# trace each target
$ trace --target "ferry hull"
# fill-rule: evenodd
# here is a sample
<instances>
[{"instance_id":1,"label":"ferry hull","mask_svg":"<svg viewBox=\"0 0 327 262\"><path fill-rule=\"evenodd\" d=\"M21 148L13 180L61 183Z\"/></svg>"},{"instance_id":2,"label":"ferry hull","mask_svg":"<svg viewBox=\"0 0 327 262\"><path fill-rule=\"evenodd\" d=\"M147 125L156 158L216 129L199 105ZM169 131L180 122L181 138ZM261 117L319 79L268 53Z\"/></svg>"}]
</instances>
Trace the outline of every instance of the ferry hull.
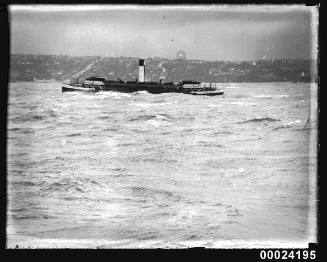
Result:
<instances>
[{"instance_id":1,"label":"ferry hull","mask_svg":"<svg viewBox=\"0 0 327 262\"><path fill-rule=\"evenodd\" d=\"M163 85L158 85L160 84L154 85L132 84L109 83L108 83L106 83L103 87L99 88L87 88L80 85L80 86L65 84L62 85L62 92L80 91L87 92L96 92L100 90L107 91L113 91L126 93L130 93L142 91L146 91L149 93L156 94L177 92L181 92L181 90L175 86Z\"/></svg>"},{"instance_id":2,"label":"ferry hull","mask_svg":"<svg viewBox=\"0 0 327 262\"><path fill-rule=\"evenodd\" d=\"M99 89L93 88L86 88L81 86L77 86L65 84L63 84L62 87L62 92L71 92L75 91L84 92L97 92L98 90Z\"/></svg>"}]
</instances>

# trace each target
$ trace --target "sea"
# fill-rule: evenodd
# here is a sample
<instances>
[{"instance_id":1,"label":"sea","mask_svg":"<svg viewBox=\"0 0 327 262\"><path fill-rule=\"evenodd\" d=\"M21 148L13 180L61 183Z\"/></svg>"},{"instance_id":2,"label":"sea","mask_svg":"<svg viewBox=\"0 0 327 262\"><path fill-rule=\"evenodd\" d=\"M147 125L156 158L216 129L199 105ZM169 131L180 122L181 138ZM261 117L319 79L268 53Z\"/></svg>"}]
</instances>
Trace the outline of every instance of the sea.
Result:
<instances>
[{"instance_id":1,"label":"sea","mask_svg":"<svg viewBox=\"0 0 327 262\"><path fill-rule=\"evenodd\" d=\"M215 248L280 247L307 247L308 242L315 242L317 234L317 132L318 126L317 109L318 87L312 83L227 83L221 84L225 94L220 96L196 96L175 93L151 94L146 92L126 93L103 91L95 93L69 92L61 93L61 83L36 83L20 82L9 84L7 128L7 211L6 242L7 248L179 248L200 247Z\"/></svg>"}]
</instances>

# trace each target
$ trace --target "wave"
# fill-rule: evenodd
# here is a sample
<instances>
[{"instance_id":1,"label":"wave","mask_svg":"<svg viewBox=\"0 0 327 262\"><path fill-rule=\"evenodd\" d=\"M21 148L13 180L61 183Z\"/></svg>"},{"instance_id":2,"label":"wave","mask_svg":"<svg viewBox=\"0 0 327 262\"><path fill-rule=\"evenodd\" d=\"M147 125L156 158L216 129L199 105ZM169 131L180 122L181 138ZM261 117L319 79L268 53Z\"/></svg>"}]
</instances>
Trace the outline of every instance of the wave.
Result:
<instances>
[{"instance_id":1,"label":"wave","mask_svg":"<svg viewBox=\"0 0 327 262\"><path fill-rule=\"evenodd\" d=\"M134 118L132 118L128 121L134 122L132 121L146 121L155 119L158 120L164 120L169 121L167 120L173 119L170 115L166 114L152 114L148 115L140 115Z\"/></svg>"},{"instance_id":2,"label":"wave","mask_svg":"<svg viewBox=\"0 0 327 262\"><path fill-rule=\"evenodd\" d=\"M132 103L127 105L134 106L145 108L156 106L163 106L173 104L178 102L165 102L165 100L158 100L160 101L155 101L152 103Z\"/></svg>"},{"instance_id":3,"label":"wave","mask_svg":"<svg viewBox=\"0 0 327 262\"><path fill-rule=\"evenodd\" d=\"M22 129L18 127L11 127L13 128L8 128L8 131L19 131Z\"/></svg>"},{"instance_id":4,"label":"wave","mask_svg":"<svg viewBox=\"0 0 327 262\"><path fill-rule=\"evenodd\" d=\"M204 147L217 147L222 148L225 146L218 144L212 143L205 141L198 141L197 144L199 144Z\"/></svg>"},{"instance_id":5,"label":"wave","mask_svg":"<svg viewBox=\"0 0 327 262\"><path fill-rule=\"evenodd\" d=\"M156 117L156 115L142 115L129 119L130 122L139 121L144 121L152 119Z\"/></svg>"},{"instance_id":6,"label":"wave","mask_svg":"<svg viewBox=\"0 0 327 262\"><path fill-rule=\"evenodd\" d=\"M13 218L17 220L33 219L37 219L41 218L41 216L31 215L13 215Z\"/></svg>"},{"instance_id":7,"label":"wave","mask_svg":"<svg viewBox=\"0 0 327 262\"><path fill-rule=\"evenodd\" d=\"M156 118L158 119L165 120L169 120L174 118L167 114L162 113L164 114L156 114Z\"/></svg>"},{"instance_id":8,"label":"wave","mask_svg":"<svg viewBox=\"0 0 327 262\"><path fill-rule=\"evenodd\" d=\"M246 95L237 94L237 95L232 96L235 98L248 98L248 96Z\"/></svg>"},{"instance_id":9,"label":"wave","mask_svg":"<svg viewBox=\"0 0 327 262\"><path fill-rule=\"evenodd\" d=\"M30 181L14 181L16 182L12 182L11 184L21 186L36 186L36 184Z\"/></svg>"},{"instance_id":10,"label":"wave","mask_svg":"<svg viewBox=\"0 0 327 262\"><path fill-rule=\"evenodd\" d=\"M234 102L221 102L224 104L238 105L243 106L255 106L256 104L257 103L242 101L236 101Z\"/></svg>"},{"instance_id":11,"label":"wave","mask_svg":"<svg viewBox=\"0 0 327 262\"><path fill-rule=\"evenodd\" d=\"M309 127L305 127L296 129L298 131L309 131L313 128Z\"/></svg>"},{"instance_id":12,"label":"wave","mask_svg":"<svg viewBox=\"0 0 327 262\"><path fill-rule=\"evenodd\" d=\"M143 90L144 91L138 91L133 93L133 95L147 94L151 94L147 91Z\"/></svg>"},{"instance_id":13,"label":"wave","mask_svg":"<svg viewBox=\"0 0 327 262\"><path fill-rule=\"evenodd\" d=\"M251 97L256 98L271 98L274 96L270 95L262 95L264 94L260 95L261 94L257 95L254 95Z\"/></svg>"},{"instance_id":14,"label":"wave","mask_svg":"<svg viewBox=\"0 0 327 262\"><path fill-rule=\"evenodd\" d=\"M109 168L109 170L116 172L125 172L128 170L125 168L121 168L118 167L114 168Z\"/></svg>"},{"instance_id":15,"label":"wave","mask_svg":"<svg viewBox=\"0 0 327 262\"><path fill-rule=\"evenodd\" d=\"M105 91L107 92L103 92L100 94L104 97L102 98L107 98L107 97L120 99L121 98L129 98L133 96L131 95L126 93L111 91Z\"/></svg>"},{"instance_id":16,"label":"wave","mask_svg":"<svg viewBox=\"0 0 327 262\"><path fill-rule=\"evenodd\" d=\"M110 128L105 128L104 131L113 131L113 132L121 130L119 128L109 127Z\"/></svg>"},{"instance_id":17,"label":"wave","mask_svg":"<svg viewBox=\"0 0 327 262\"><path fill-rule=\"evenodd\" d=\"M172 131L164 131L159 134L163 135L167 135L172 134Z\"/></svg>"},{"instance_id":18,"label":"wave","mask_svg":"<svg viewBox=\"0 0 327 262\"><path fill-rule=\"evenodd\" d=\"M164 103L162 104L172 103L170 102L166 102L168 101L164 99L160 99L158 100L154 100L154 103L158 103L159 104Z\"/></svg>"},{"instance_id":19,"label":"wave","mask_svg":"<svg viewBox=\"0 0 327 262\"><path fill-rule=\"evenodd\" d=\"M30 115L32 116L27 116L23 119L26 121L40 121L44 120L46 116L44 115Z\"/></svg>"},{"instance_id":20,"label":"wave","mask_svg":"<svg viewBox=\"0 0 327 262\"><path fill-rule=\"evenodd\" d=\"M31 210L28 208L21 207L19 208L14 208L9 211L14 212L23 212L26 211L24 212Z\"/></svg>"},{"instance_id":21,"label":"wave","mask_svg":"<svg viewBox=\"0 0 327 262\"><path fill-rule=\"evenodd\" d=\"M36 121L41 121L45 120L47 116L41 115L36 115L32 116L29 118L25 120L27 121L33 121L38 122Z\"/></svg>"},{"instance_id":22,"label":"wave","mask_svg":"<svg viewBox=\"0 0 327 262\"><path fill-rule=\"evenodd\" d=\"M36 132L32 129L24 128L20 128L16 127L14 128L9 128L8 131L13 132L18 132L20 131L24 134L31 134Z\"/></svg>"},{"instance_id":23,"label":"wave","mask_svg":"<svg viewBox=\"0 0 327 262\"><path fill-rule=\"evenodd\" d=\"M128 105L142 107L143 108L150 107L154 105L153 103L136 103L132 104L128 104Z\"/></svg>"},{"instance_id":24,"label":"wave","mask_svg":"<svg viewBox=\"0 0 327 262\"><path fill-rule=\"evenodd\" d=\"M134 143L128 143L124 142L126 143L118 143L117 147L118 146L122 146L123 147L128 146L132 146L136 144Z\"/></svg>"},{"instance_id":25,"label":"wave","mask_svg":"<svg viewBox=\"0 0 327 262\"><path fill-rule=\"evenodd\" d=\"M278 119L268 117L264 117L262 118L255 118L243 121L237 122L238 124L249 123L253 123L268 122L272 122L281 121Z\"/></svg>"},{"instance_id":26,"label":"wave","mask_svg":"<svg viewBox=\"0 0 327 262\"><path fill-rule=\"evenodd\" d=\"M292 127L289 125L282 125L284 126L279 126L272 129L274 130L276 130L288 128Z\"/></svg>"},{"instance_id":27,"label":"wave","mask_svg":"<svg viewBox=\"0 0 327 262\"><path fill-rule=\"evenodd\" d=\"M162 159L156 158L142 158L141 161L144 162L162 162ZM139 158L138 160L140 160Z\"/></svg>"},{"instance_id":28,"label":"wave","mask_svg":"<svg viewBox=\"0 0 327 262\"><path fill-rule=\"evenodd\" d=\"M56 109L51 108L47 109L44 113L44 114L53 118L56 118L58 115L58 110Z\"/></svg>"},{"instance_id":29,"label":"wave","mask_svg":"<svg viewBox=\"0 0 327 262\"><path fill-rule=\"evenodd\" d=\"M31 114L26 114L15 117L11 119L10 120L17 123L25 122L29 122L29 121L33 122L37 122L46 120L48 118L56 118L57 116L57 112L56 114L55 110L49 109L51 110L47 110L38 114L35 114L35 112Z\"/></svg>"},{"instance_id":30,"label":"wave","mask_svg":"<svg viewBox=\"0 0 327 262\"><path fill-rule=\"evenodd\" d=\"M290 128L295 125L301 123L301 120L294 120L296 121L292 121L288 123L278 126L274 128L273 129L273 130L277 130L281 129Z\"/></svg>"},{"instance_id":31,"label":"wave","mask_svg":"<svg viewBox=\"0 0 327 262\"><path fill-rule=\"evenodd\" d=\"M132 194L137 196L140 197L160 198L163 198L169 200L179 201L181 198L182 197L173 193L173 192L161 189L155 189L147 187L137 186L131 186L133 187L128 187Z\"/></svg>"},{"instance_id":32,"label":"wave","mask_svg":"<svg viewBox=\"0 0 327 262\"><path fill-rule=\"evenodd\" d=\"M63 181L59 181L61 182L56 182L52 183L48 189L56 189L54 190L58 189L66 191L66 189L73 188L71 189L76 189L78 191L83 192L83 190L77 185L73 182Z\"/></svg>"},{"instance_id":33,"label":"wave","mask_svg":"<svg viewBox=\"0 0 327 262\"><path fill-rule=\"evenodd\" d=\"M37 214L39 215L31 214L15 214L14 213L13 218L17 220L34 219L44 219L55 218L55 216L51 216L47 214Z\"/></svg>"},{"instance_id":34,"label":"wave","mask_svg":"<svg viewBox=\"0 0 327 262\"><path fill-rule=\"evenodd\" d=\"M230 206L229 210L227 212L227 216L230 217L237 217L242 216L242 215L239 209L236 208L232 206Z\"/></svg>"},{"instance_id":35,"label":"wave","mask_svg":"<svg viewBox=\"0 0 327 262\"><path fill-rule=\"evenodd\" d=\"M257 98L286 98L290 96L290 95L283 94L279 95L271 95L261 94L257 94L259 95L254 95L250 97Z\"/></svg>"},{"instance_id":36,"label":"wave","mask_svg":"<svg viewBox=\"0 0 327 262\"><path fill-rule=\"evenodd\" d=\"M71 137L80 136L83 134L79 133L74 133L66 135L66 137Z\"/></svg>"},{"instance_id":37,"label":"wave","mask_svg":"<svg viewBox=\"0 0 327 262\"><path fill-rule=\"evenodd\" d=\"M62 192L66 193L73 192L86 193L85 188L87 188L92 185L95 186L99 186L99 183L89 178L79 178L79 179L74 181L74 180L66 178L65 178L58 181L50 183L47 183L47 186L42 187L42 191L46 193L51 192ZM67 198L67 195L63 196Z\"/></svg>"},{"instance_id":38,"label":"wave","mask_svg":"<svg viewBox=\"0 0 327 262\"><path fill-rule=\"evenodd\" d=\"M154 119L153 119L146 121L146 123L152 125L157 128L158 127L162 125L170 125L172 124L168 122L167 119L163 118L159 118L161 117Z\"/></svg>"},{"instance_id":39,"label":"wave","mask_svg":"<svg viewBox=\"0 0 327 262\"><path fill-rule=\"evenodd\" d=\"M113 117L109 116L100 116L96 118L98 119L102 119L102 120L106 119L110 119Z\"/></svg>"},{"instance_id":40,"label":"wave","mask_svg":"<svg viewBox=\"0 0 327 262\"><path fill-rule=\"evenodd\" d=\"M225 134L233 134L233 132L229 131L218 131L211 134L212 135Z\"/></svg>"}]
</instances>

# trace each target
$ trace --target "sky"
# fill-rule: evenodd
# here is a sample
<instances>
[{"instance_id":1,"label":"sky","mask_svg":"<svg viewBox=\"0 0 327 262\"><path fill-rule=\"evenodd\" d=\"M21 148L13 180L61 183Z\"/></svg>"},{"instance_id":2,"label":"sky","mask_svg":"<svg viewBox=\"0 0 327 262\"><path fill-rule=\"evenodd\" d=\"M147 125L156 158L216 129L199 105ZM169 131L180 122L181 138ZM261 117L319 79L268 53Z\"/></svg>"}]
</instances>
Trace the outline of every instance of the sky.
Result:
<instances>
[{"instance_id":1,"label":"sky","mask_svg":"<svg viewBox=\"0 0 327 262\"><path fill-rule=\"evenodd\" d=\"M113 57L121 56L130 57L159 57L173 59L178 51L182 50L186 52L187 59L195 59L217 61L225 61L288 58L312 58L316 56L318 15L317 8L298 5L280 5L276 6L262 5L209 5L189 6L103 5L12 5L9 10L10 40L10 54L38 54L79 56L90 55Z\"/></svg>"}]
</instances>

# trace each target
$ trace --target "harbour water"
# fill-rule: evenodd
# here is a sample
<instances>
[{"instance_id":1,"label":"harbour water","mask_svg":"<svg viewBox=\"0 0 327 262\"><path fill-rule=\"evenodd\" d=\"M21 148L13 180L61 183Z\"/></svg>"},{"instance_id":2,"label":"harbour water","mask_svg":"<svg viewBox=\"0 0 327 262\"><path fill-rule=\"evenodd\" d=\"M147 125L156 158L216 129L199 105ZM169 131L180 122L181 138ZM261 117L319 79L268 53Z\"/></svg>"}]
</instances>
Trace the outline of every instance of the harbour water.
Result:
<instances>
[{"instance_id":1,"label":"harbour water","mask_svg":"<svg viewBox=\"0 0 327 262\"><path fill-rule=\"evenodd\" d=\"M111 92L85 93L73 92L61 93L61 83L11 83L9 87L7 145L7 247L32 247L135 248L179 247L183 248L195 246L220 247L258 246L281 245L305 245L315 238L316 141L317 125L316 110L317 88L314 84L294 83L230 83L222 85L225 95L212 97L168 93L156 95L143 92L130 94Z\"/></svg>"}]
</instances>

